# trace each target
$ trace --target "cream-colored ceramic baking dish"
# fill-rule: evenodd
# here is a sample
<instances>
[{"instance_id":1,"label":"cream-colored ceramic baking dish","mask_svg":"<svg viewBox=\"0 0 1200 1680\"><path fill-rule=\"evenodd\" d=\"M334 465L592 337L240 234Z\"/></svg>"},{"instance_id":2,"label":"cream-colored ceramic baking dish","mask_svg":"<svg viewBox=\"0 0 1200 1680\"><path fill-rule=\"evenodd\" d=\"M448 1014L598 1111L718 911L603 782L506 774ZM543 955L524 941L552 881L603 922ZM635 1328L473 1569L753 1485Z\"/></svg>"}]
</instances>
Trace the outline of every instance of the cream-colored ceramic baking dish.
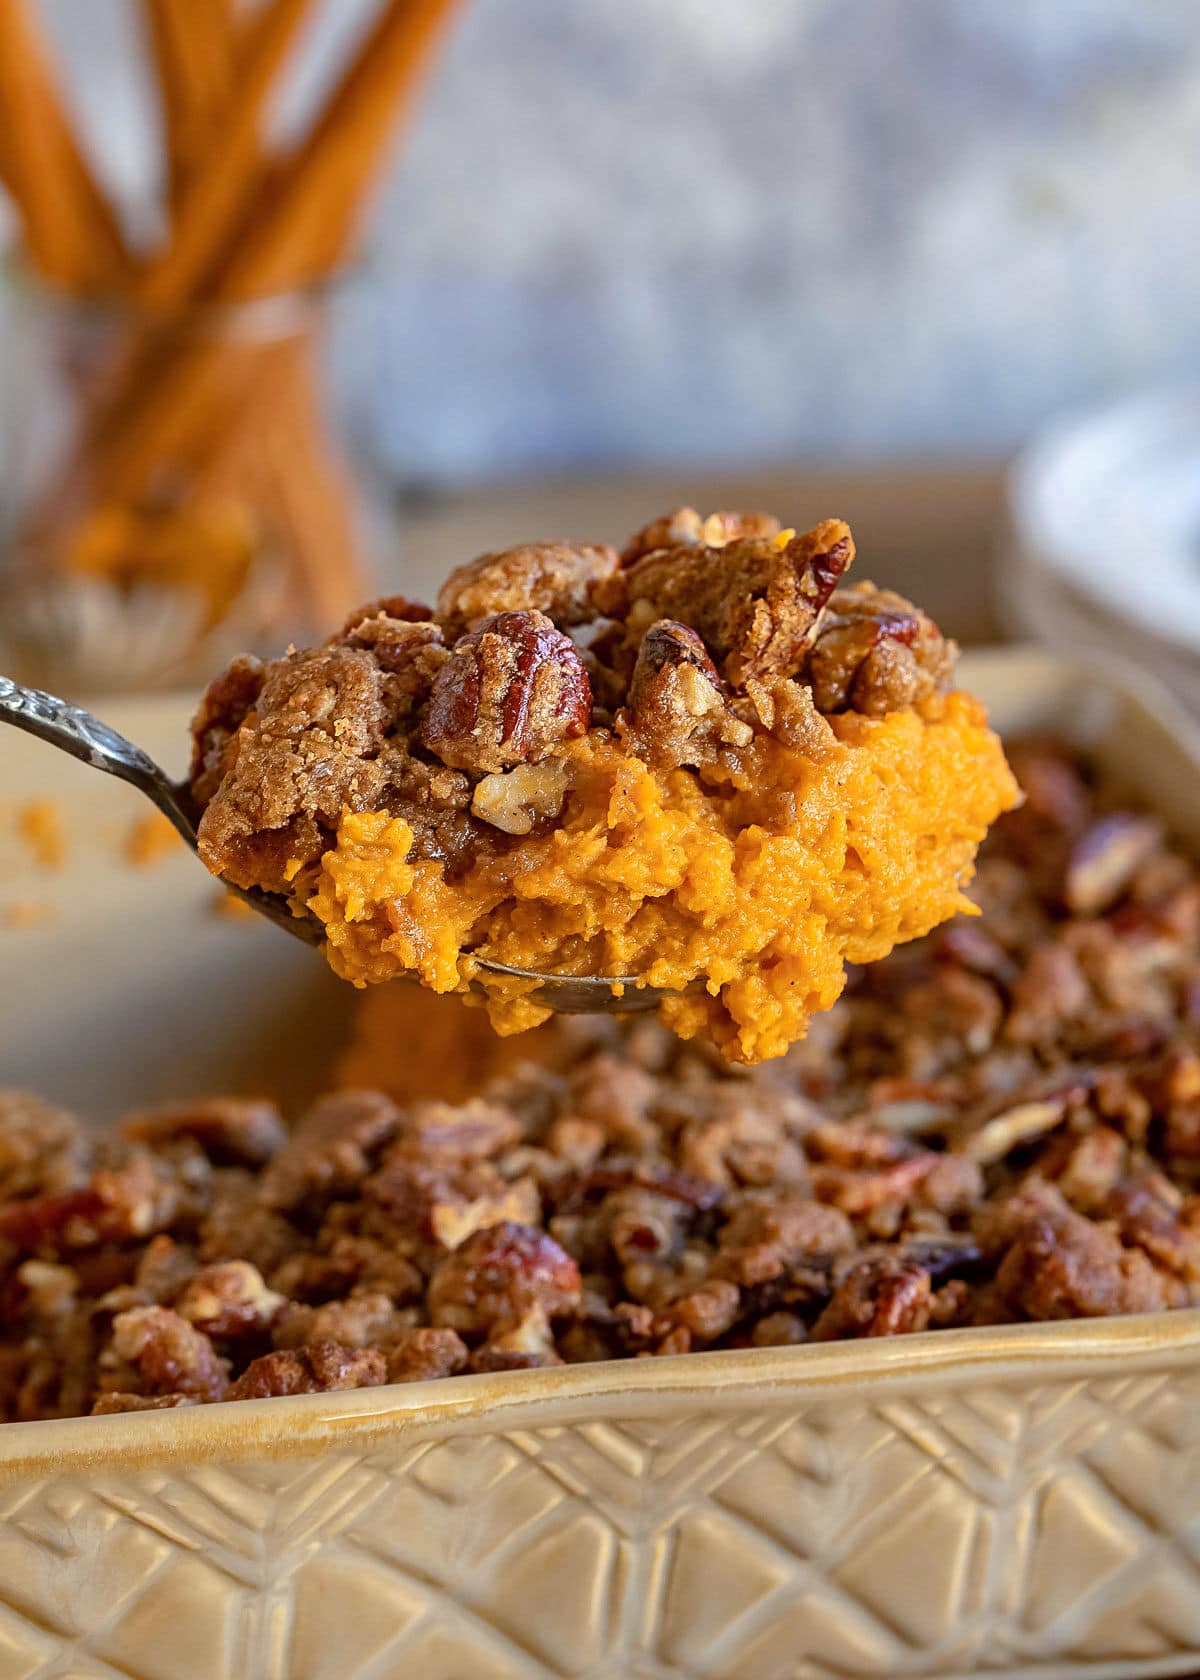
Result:
<instances>
[{"instance_id":1,"label":"cream-colored ceramic baking dish","mask_svg":"<svg viewBox=\"0 0 1200 1680\"><path fill-rule=\"evenodd\" d=\"M796 1680L832 1676L1155 1676L1200 1668L1200 1312L1148 1318L924 1335L890 1341L591 1366L169 1413L0 1428L0 1679L277 1680L529 1680L551 1676ZM264 928L212 918L210 884L183 856L141 875L117 861L121 837L138 812L128 794L13 736L0 739L0 799L8 806L36 792L84 800L66 868L52 877L20 863L10 827L0 829L2 892L42 900L58 917L37 930L0 932L0 1071L106 1112L164 1089L270 1084L281 1061L300 1079L293 1052L327 1033L336 992L307 953ZM973 659L966 674L1006 731L1054 728L1088 745L1200 845L1200 745L1190 727L1129 684L1022 652ZM116 721L162 751L187 708L159 703L112 708Z\"/></svg>"}]
</instances>

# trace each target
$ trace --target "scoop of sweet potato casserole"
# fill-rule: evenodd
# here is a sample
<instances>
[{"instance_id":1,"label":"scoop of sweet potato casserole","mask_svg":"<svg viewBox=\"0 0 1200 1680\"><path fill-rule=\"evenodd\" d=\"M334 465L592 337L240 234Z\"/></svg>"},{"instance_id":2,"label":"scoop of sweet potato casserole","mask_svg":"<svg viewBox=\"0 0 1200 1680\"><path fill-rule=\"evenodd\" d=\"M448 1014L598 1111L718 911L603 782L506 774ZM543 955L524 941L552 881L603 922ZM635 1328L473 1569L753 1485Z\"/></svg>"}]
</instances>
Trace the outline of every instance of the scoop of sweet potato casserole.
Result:
<instances>
[{"instance_id":1,"label":"scoop of sweet potato casserole","mask_svg":"<svg viewBox=\"0 0 1200 1680\"><path fill-rule=\"evenodd\" d=\"M542 973L609 976L667 991L661 1018L682 1037L706 1036L732 1061L778 1057L842 991L846 963L870 963L967 907L961 891L988 825L1016 799L1015 785L978 702L951 688L956 650L912 604L869 583L844 584L855 550L847 525L831 519L800 535L765 515L699 514L683 508L638 532L623 550L542 541L483 556L450 574L434 611L394 597L361 609L325 644L265 664L241 658L210 687L196 720L193 786L203 808L199 850L211 869L235 883L283 893L323 923L331 966L358 986L413 974L439 992L461 989L481 974L478 959ZM546 1019L541 1002L492 982L488 1005L499 1031L517 1031Z\"/></svg>"}]
</instances>

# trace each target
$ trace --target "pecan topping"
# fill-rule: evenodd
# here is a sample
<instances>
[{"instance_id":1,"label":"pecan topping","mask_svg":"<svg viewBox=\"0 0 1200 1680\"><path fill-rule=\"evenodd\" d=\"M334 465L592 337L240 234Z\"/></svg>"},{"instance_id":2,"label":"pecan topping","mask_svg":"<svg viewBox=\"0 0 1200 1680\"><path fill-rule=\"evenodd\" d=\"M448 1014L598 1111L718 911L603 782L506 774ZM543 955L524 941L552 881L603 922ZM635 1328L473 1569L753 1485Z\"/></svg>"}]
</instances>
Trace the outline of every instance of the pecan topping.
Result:
<instances>
[{"instance_id":1,"label":"pecan topping","mask_svg":"<svg viewBox=\"0 0 1200 1680\"><path fill-rule=\"evenodd\" d=\"M591 687L577 649L540 611L504 612L460 638L436 679L422 731L423 744L450 766L487 775L546 757L558 744L587 731L591 705Z\"/></svg>"},{"instance_id":2,"label":"pecan topping","mask_svg":"<svg viewBox=\"0 0 1200 1680\"><path fill-rule=\"evenodd\" d=\"M853 559L854 545L849 529L841 520L829 520L781 545L779 538L742 537L721 547L677 547L648 553L625 571L601 583L593 593L599 610L627 618L628 633L637 634L658 618L676 619L699 632L726 680L739 690L750 680L791 676L800 666L830 595Z\"/></svg>"},{"instance_id":3,"label":"pecan topping","mask_svg":"<svg viewBox=\"0 0 1200 1680\"><path fill-rule=\"evenodd\" d=\"M618 554L607 546L570 544L565 542L533 542L482 555L452 572L438 592L438 616L452 637L490 617L507 612L540 611L561 627L585 622L591 615L589 593L592 583L616 570Z\"/></svg>"},{"instance_id":4,"label":"pecan topping","mask_svg":"<svg viewBox=\"0 0 1200 1680\"><path fill-rule=\"evenodd\" d=\"M314 860L325 848L324 834L334 831L343 808L374 809L384 786L375 758L383 742L387 723L383 671L365 648L338 646L291 654L268 667L255 711L228 744L223 777L206 807L198 828L200 854L207 864L238 885L286 890L290 863Z\"/></svg>"},{"instance_id":5,"label":"pecan topping","mask_svg":"<svg viewBox=\"0 0 1200 1680\"><path fill-rule=\"evenodd\" d=\"M630 684L625 738L629 746L657 768L696 765L714 758L722 745L747 746L753 737L752 727L735 716L726 704L718 674L699 635L684 625L666 619L651 625L642 640Z\"/></svg>"}]
</instances>

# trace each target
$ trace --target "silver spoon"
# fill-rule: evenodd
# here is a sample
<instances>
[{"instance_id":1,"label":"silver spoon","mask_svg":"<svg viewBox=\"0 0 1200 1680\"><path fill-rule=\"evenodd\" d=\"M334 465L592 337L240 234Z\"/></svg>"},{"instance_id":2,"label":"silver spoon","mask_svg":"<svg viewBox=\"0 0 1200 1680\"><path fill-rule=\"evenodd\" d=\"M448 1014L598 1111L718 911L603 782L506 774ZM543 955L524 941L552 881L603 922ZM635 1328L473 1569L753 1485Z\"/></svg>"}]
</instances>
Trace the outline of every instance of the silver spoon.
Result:
<instances>
[{"instance_id":1,"label":"silver spoon","mask_svg":"<svg viewBox=\"0 0 1200 1680\"><path fill-rule=\"evenodd\" d=\"M165 814L193 852L198 853L196 826L200 816L187 783L173 781L147 753L92 714L53 695L18 684L0 674L0 721L22 729L86 764L131 784ZM632 977L558 976L516 968L479 959L478 968L487 973L536 983L526 996L558 1013L627 1013L652 1009L668 994L661 989L641 985ZM259 888L244 889L225 882L226 887L250 907L293 936L318 949L324 942L324 930L315 917L294 914L288 899ZM624 995L614 996L613 987L624 987Z\"/></svg>"}]
</instances>

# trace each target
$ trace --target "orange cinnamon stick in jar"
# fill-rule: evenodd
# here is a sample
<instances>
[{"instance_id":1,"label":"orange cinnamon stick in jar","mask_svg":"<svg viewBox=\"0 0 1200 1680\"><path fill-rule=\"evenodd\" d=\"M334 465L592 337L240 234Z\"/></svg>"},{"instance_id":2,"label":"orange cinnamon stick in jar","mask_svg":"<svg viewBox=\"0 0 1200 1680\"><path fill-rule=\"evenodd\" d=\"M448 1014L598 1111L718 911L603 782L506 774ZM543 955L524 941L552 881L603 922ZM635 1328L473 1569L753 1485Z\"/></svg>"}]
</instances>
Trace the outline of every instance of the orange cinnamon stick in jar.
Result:
<instances>
[{"instance_id":1,"label":"orange cinnamon stick in jar","mask_svg":"<svg viewBox=\"0 0 1200 1680\"><path fill-rule=\"evenodd\" d=\"M265 107L302 23L311 9L311 0L270 0L247 25L247 35L239 59L238 79L222 122L219 167L208 167L193 181L179 203L173 239L145 271L137 288L140 305L156 309L176 304L194 293L238 230L262 184L261 132Z\"/></svg>"},{"instance_id":2,"label":"orange cinnamon stick in jar","mask_svg":"<svg viewBox=\"0 0 1200 1680\"><path fill-rule=\"evenodd\" d=\"M248 229L217 288L225 297L255 296L320 276L335 261L362 193L375 168L401 92L411 88L433 42L438 25L450 15L454 0L390 0L364 41L323 119L272 188L263 190L267 213ZM195 435L210 374L211 346L183 344L154 379L141 382L126 411L107 415L91 442L93 476L106 499L137 497L143 490L148 462L167 449L185 452Z\"/></svg>"},{"instance_id":3,"label":"orange cinnamon stick in jar","mask_svg":"<svg viewBox=\"0 0 1200 1680\"><path fill-rule=\"evenodd\" d=\"M234 74L237 30L231 0L144 0L149 41L159 83L167 154L169 199L175 211L206 160L219 121L229 100Z\"/></svg>"},{"instance_id":4,"label":"orange cinnamon stick in jar","mask_svg":"<svg viewBox=\"0 0 1200 1680\"><path fill-rule=\"evenodd\" d=\"M41 37L23 0L0 0L0 112L4 113L5 178L17 202L31 259L48 281L72 291L114 289L129 270L126 249L115 218L92 177L65 116Z\"/></svg>"},{"instance_id":5,"label":"orange cinnamon stick in jar","mask_svg":"<svg viewBox=\"0 0 1200 1680\"><path fill-rule=\"evenodd\" d=\"M429 59L440 32L448 23L457 0L387 0L329 105L300 149L266 188L260 215L232 254L219 288L224 296L241 297L305 287L328 275L343 258L366 192L383 165L386 142Z\"/></svg>"},{"instance_id":6,"label":"orange cinnamon stick in jar","mask_svg":"<svg viewBox=\"0 0 1200 1680\"><path fill-rule=\"evenodd\" d=\"M312 324L288 318L342 261L363 199L381 166L387 137L404 112L455 0L383 0L308 136L283 156L272 155L265 137L270 107L313 0L141 0L163 111L169 214L165 244L136 267L71 135L24 0L0 0L0 174L25 211L30 252L48 278L82 293L112 293L129 301L128 323L115 313L99 359L89 353L73 402L76 425L63 471L24 525L29 558L123 584L148 570L164 581L178 559L181 585L194 586L203 532L221 533L227 512L243 509L247 530L276 523L295 588L319 618L337 617L361 587L348 487L329 445L314 388ZM228 542L213 557L213 600L236 571ZM120 555L122 532L139 553Z\"/></svg>"}]
</instances>

